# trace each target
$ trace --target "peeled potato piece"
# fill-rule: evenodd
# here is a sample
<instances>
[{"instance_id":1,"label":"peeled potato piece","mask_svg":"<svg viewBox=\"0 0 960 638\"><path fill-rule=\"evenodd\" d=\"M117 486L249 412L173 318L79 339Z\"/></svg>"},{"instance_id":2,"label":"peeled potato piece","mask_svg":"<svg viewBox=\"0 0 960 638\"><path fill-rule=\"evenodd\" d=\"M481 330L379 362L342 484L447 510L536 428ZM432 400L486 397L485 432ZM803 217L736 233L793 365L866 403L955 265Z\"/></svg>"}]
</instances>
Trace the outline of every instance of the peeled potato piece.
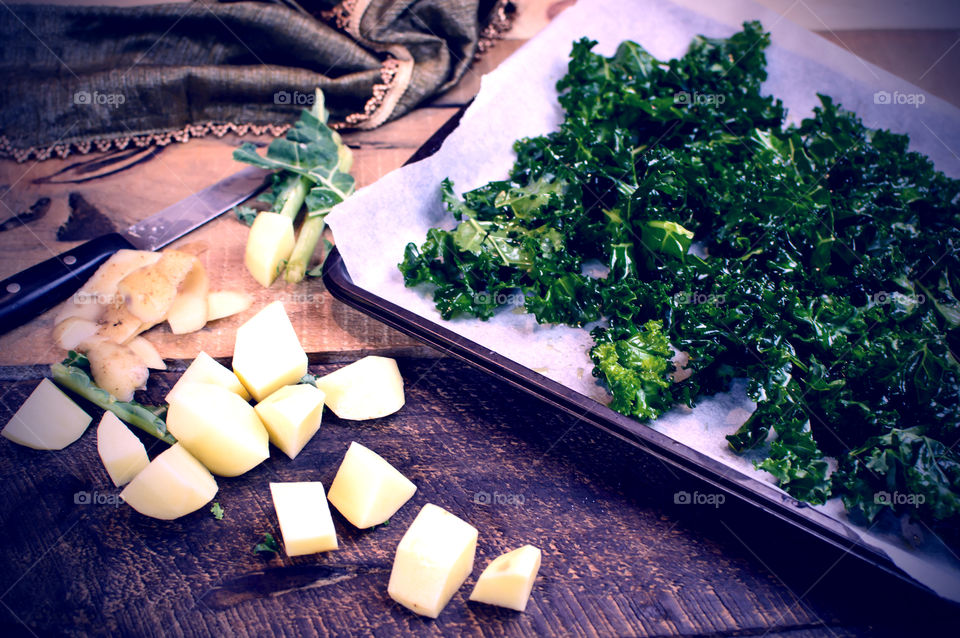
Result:
<instances>
[{"instance_id":1,"label":"peeled potato piece","mask_svg":"<svg viewBox=\"0 0 960 638\"><path fill-rule=\"evenodd\" d=\"M405 533L397 547L388 587L388 595L397 602L418 614L435 619L472 572L478 536L477 529L456 516L435 505L428 503L421 510Z\"/></svg>"},{"instance_id":2,"label":"peeled potato piece","mask_svg":"<svg viewBox=\"0 0 960 638\"><path fill-rule=\"evenodd\" d=\"M167 321L173 334L185 334L199 330L205 325L208 319L207 297L209 289L209 280L206 270L199 261L195 261L194 266L182 282L179 292L172 303L166 316Z\"/></svg>"},{"instance_id":3,"label":"peeled potato piece","mask_svg":"<svg viewBox=\"0 0 960 638\"><path fill-rule=\"evenodd\" d=\"M0 435L16 443L38 450L60 450L80 438L93 419L48 379L44 378L5 426Z\"/></svg>"},{"instance_id":4,"label":"peeled potato piece","mask_svg":"<svg viewBox=\"0 0 960 638\"><path fill-rule=\"evenodd\" d=\"M383 523L392 517L416 492L416 486L387 461L373 451L358 443L352 441L328 491L328 499L347 520L358 528L364 529Z\"/></svg>"},{"instance_id":5,"label":"peeled potato piece","mask_svg":"<svg viewBox=\"0 0 960 638\"><path fill-rule=\"evenodd\" d=\"M149 459L142 443L112 412L106 411L103 416L97 428L97 445L99 455L113 483L118 487L125 485L149 464Z\"/></svg>"},{"instance_id":6,"label":"peeled potato piece","mask_svg":"<svg viewBox=\"0 0 960 638\"><path fill-rule=\"evenodd\" d=\"M138 473L120 494L121 498L134 509L144 515L163 520L172 520L197 510L212 500L218 489L215 479L206 468L178 442L156 457L148 466Z\"/></svg>"},{"instance_id":7,"label":"peeled potato piece","mask_svg":"<svg viewBox=\"0 0 960 638\"><path fill-rule=\"evenodd\" d=\"M177 390L170 402L166 420L169 432L189 451L213 473L223 476L238 476L253 468L269 456L268 433L252 406L237 395L220 386L211 384L188 383Z\"/></svg>"},{"instance_id":8,"label":"peeled potato piece","mask_svg":"<svg viewBox=\"0 0 960 638\"><path fill-rule=\"evenodd\" d=\"M316 386L325 393L325 403L340 419L357 420L374 419L389 415L399 410L405 403L403 381L395 360L377 356L368 356L317 379Z\"/></svg>"},{"instance_id":9,"label":"peeled potato piece","mask_svg":"<svg viewBox=\"0 0 960 638\"><path fill-rule=\"evenodd\" d=\"M485 568L478 579L470 596L469 600L503 607L522 612L525 611L535 579L541 564L541 550L531 545L525 545L517 549L497 557Z\"/></svg>"},{"instance_id":10,"label":"peeled potato piece","mask_svg":"<svg viewBox=\"0 0 960 638\"><path fill-rule=\"evenodd\" d=\"M323 486L320 482L284 482L270 484L271 494L281 531L285 550L288 556L304 555L338 549L338 541Z\"/></svg>"},{"instance_id":11,"label":"peeled potato piece","mask_svg":"<svg viewBox=\"0 0 960 638\"><path fill-rule=\"evenodd\" d=\"M255 410L268 432L270 441L293 460L319 429L322 420L324 396L322 391L311 385L306 384L286 385L277 390L255 406Z\"/></svg>"},{"instance_id":12,"label":"peeled potato piece","mask_svg":"<svg viewBox=\"0 0 960 638\"><path fill-rule=\"evenodd\" d=\"M292 220L287 216L270 212L261 212L257 216L249 232L245 254L245 265L255 280L265 287L269 287L279 274L283 264L289 257L295 245L295 238Z\"/></svg>"},{"instance_id":13,"label":"peeled potato piece","mask_svg":"<svg viewBox=\"0 0 960 638\"><path fill-rule=\"evenodd\" d=\"M136 389L145 387L149 374L147 366L137 354L129 347L104 339L98 339L91 342L87 342L81 346L90 361L91 372L95 383L108 392L119 401L132 401Z\"/></svg>"},{"instance_id":14,"label":"peeled potato piece","mask_svg":"<svg viewBox=\"0 0 960 638\"><path fill-rule=\"evenodd\" d=\"M135 353L149 369L165 370L167 366L157 350L152 343L142 336L136 336L125 345Z\"/></svg>"},{"instance_id":15,"label":"peeled potato piece","mask_svg":"<svg viewBox=\"0 0 960 638\"><path fill-rule=\"evenodd\" d=\"M133 315L145 323L157 323L165 319L177 296L180 287L197 262L196 256L174 250L165 250L155 263L130 273L119 282L117 291L124 296L126 306Z\"/></svg>"},{"instance_id":16,"label":"peeled potato piece","mask_svg":"<svg viewBox=\"0 0 960 638\"><path fill-rule=\"evenodd\" d=\"M207 300L208 309L207 312L207 321L213 321L217 319L224 318L245 311L252 305L253 297L249 294L233 291L216 291L208 293Z\"/></svg>"},{"instance_id":17,"label":"peeled potato piece","mask_svg":"<svg viewBox=\"0 0 960 638\"><path fill-rule=\"evenodd\" d=\"M77 348L79 344L91 338L97 332L99 328L98 324L92 321L75 316L66 319L54 327L53 335L58 345L65 350L73 350Z\"/></svg>"},{"instance_id":18,"label":"peeled potato piece","mask_svg":"<svg viewBox=\"0 0 960 638\"><path fill-rule=\"evenodd\" d=\"M201 351L195 359L188 367L177 382L165 397L166 402L170 404L178 390L189 383L209 383L221 386L238 395L246 401L252 397L234 373L204 352Z\"/></svg>"},{"instance_id":19,"label":"peeled potato piece","mask_svg":"<svg viewBox=\"0 0 960 638\"><path fill-rule=\"evenodd\" d=\"M237 329L232 363L234 372L250 393L257 401L261 401L282 386L297 383L307 372L308 360L281 301L274 301L266 306Z\"/></svg>"}]
</instances>

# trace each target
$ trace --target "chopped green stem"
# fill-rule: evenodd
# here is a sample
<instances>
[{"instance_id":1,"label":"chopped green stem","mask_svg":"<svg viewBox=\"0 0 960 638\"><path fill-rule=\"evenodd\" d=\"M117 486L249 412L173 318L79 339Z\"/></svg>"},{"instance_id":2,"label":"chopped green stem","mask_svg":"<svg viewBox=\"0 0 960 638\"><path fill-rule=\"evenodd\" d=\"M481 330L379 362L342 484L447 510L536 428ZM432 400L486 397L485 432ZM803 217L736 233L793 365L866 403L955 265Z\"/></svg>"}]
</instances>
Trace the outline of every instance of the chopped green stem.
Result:
<instances>
[{"instance_id":1,"label":"chopped green stem","mask_svg":"<svg viewBox=\"0 0 960 638\"><path fill-rule=\"evenodd\" d=\"M293 220L295 220L303 204L304 200L311 185L309 180L304 177L300 177L289 192L288 196L279 213L286 216Z\"/></svg>"},{"instance_id":2,"label":"chopped green stem","mask_svg":"<svg viewBox=\"0 0 960 638\"><path fill-rule=\"evenodd\" d=\"M290 283L298 283L304 279L307 268L315 250L317 244L323 233L325 226L325 215L316 215L311 217L309 213L301 226L295 246L287 264L285 274L286 281Z\"/></svg>"},{"instance_id":3,"label":"chopped green stem","mask_svg":"<svg viewBox=\"0 0 960 638\"><path fill-rule=\"evenodd\" d=\"M122 420L171 445L178 441L168 432L164 421L147 407L135 402L119 402L105 390L95 385L89 375L82 368L56 363L51 366L51 371L54 381L100 407L113 413Z\"/></svg>"}]
</instances>

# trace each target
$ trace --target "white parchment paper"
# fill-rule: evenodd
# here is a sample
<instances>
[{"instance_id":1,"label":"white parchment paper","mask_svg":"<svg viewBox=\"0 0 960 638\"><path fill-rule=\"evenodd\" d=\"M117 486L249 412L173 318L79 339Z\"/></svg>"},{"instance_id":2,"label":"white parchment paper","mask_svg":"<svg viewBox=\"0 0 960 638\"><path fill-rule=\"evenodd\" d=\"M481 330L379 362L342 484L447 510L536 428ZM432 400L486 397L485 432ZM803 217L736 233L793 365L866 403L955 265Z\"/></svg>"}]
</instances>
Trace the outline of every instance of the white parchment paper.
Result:
<instances>
[{"instance_id":1,"label":"white parchment paper","mask_svg":"<svg viewBox=\"0 0 960 638\"><path fill-rule=\"evenodd\" d=\"M538 325L533 317L508 307L487 322L470 319L443 321L433 306L428 290L405 289L397 266L407 242L422 242L429 227L453 228L455 222L440 205L439 184L444 177L452 178L459 193L506 176L514 158L512 143L518 138L543 134L556 129L563 116L556 101L555 83L565 72L572 41L585 36L599 41L595 50L609 56L623 39L636 40L660 60L682 56L694 35L725 37L738 30L745 19L759 19L772 34L773 45L767 52L769 77L764 90L783 99L791 121L800 121L818 104L816 93L826 94L862 117L866 125L911 135L911 148L928 155L942 172L960 177L960 110L747 0L712 0L707 16L701 11L660 0L580 0L484 79L480 92L457 128L433 157L390 173L337 207L327 218L350 275L357 285L436 323L441 323L475 342L600 402L609 403L609 397L591 375L592 364L586 354L593 342L585 329ZM677 408L650 425L669 436L758 480L773 483L771 475L752 469L751 460L731 453L724 438L746 419L755 406L746 398L742 382L728 392L702 401L693 411ZM960 560L926 529L918 548L906 543L897 521L884 520L868 530L849 522L838 498L818 509L841 521L866 542L885 551L900 568L945 598L960 601ZM702 4L678 0L693 7Z\"/></svg>"}]
</instances>

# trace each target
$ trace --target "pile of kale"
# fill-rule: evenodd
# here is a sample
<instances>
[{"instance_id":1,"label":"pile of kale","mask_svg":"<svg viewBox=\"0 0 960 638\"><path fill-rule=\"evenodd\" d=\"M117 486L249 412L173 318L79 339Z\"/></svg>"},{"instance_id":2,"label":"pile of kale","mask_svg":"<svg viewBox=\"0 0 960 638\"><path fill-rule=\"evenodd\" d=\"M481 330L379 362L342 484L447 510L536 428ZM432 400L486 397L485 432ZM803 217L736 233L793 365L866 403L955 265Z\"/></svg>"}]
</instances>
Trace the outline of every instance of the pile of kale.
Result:
<instances>
[{"instance_id":1,"label":"pile of kale","mask_svg":"<svg viewBox=\"0 0 960 638\"><path fill-rule=\"evenodd\" d=\"M601 319L604 326L593 331L595 373L613 393L612 408L640 419L653 419L679 402L692 405L697 397L728 390L733 378L745 378L757 411L727 439L736 452L760 446L767 456L758 467L774 475L784 490L813 504L839 494L850 512L871 522L885 507L934 523L960 516L960 457L953 449L960 435L960 294L960 182L937 172L926 157L907 150L907 137L870 129L825 96L811 118L787 127L781 101L761 94L769 37L756 22L729 39L696 38L683 58L663 63L629 40L609 59L592 52L593 41L575 42L567 75L557 85L566 118L557 132L515 143L517 158L509 177L456 197L448 180L441 187L444 203L460 223L453 231L430 230L423 246L408 245L400 267L407 285L433 284L435 304L445 318L463 314L487 319L506 301L522 293L525 307L539 322L581 325ZM675 383L672 346L689 354L690 378ZM595 259L610 268L604 277L583 267ZM838 459L838 468L830 473L826 456Z\"/></svg>"}]
</instances>

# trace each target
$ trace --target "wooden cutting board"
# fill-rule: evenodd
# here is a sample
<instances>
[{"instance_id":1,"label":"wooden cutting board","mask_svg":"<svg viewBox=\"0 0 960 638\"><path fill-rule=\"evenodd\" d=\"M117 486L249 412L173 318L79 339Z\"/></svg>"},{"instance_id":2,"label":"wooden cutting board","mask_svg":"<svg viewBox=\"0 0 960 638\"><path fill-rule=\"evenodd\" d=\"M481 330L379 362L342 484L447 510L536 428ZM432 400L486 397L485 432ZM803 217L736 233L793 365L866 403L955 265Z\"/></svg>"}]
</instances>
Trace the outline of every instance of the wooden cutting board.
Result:
<instances>
[{"instance_id":1,"label":"wooden cutting board","mask_svg":"<svg viewBox=\"0 0 960 638\"><path fill-rule=\"evenodd\" d=\"M97 457L95 423L78 442L61 451L34 451L0 439L0 518L4 532L0 563L0 635L372 635L522 636L543 635L821 636L874 635L880 630L941 633L960 615L940 604L779 523L759 520L751 508L729 500L718 507L674 504L676 492L709 493L711 487L679 476L663 464L615 438L554 411L482 373L450 359L400 359L407 392L407 404L394 416L368 422L346 422L326 412L321 430L294 461L271 446L271 458L242 477L217 480L224 519L217 521L206 507L174 522L154 521L115 501L117 493ZM417 494L384 526L359 532L334 511L339 551L300 557L254 555L252 547L268 532L281 539L268 487L271 481L319 480L328 487L351 440L359 442L384 456L417 485ZM436 621L417 617L388 598L386 589L396 545L422 505L434 502L477 527L480 535L473 574ZM478 574L493 557L527 543L543 549L543 564L524 614L465 601ZM0 382L0 423L5 421L37 382L33 379ZM158 402L180 373L154 373L143 401ZM152 456L166 445L143 435ZM892 617L884 611L884 601L894 600L901 613ZM334 369L338 363L311 366L314 374Z\"/></svg>"}]
</instances>

